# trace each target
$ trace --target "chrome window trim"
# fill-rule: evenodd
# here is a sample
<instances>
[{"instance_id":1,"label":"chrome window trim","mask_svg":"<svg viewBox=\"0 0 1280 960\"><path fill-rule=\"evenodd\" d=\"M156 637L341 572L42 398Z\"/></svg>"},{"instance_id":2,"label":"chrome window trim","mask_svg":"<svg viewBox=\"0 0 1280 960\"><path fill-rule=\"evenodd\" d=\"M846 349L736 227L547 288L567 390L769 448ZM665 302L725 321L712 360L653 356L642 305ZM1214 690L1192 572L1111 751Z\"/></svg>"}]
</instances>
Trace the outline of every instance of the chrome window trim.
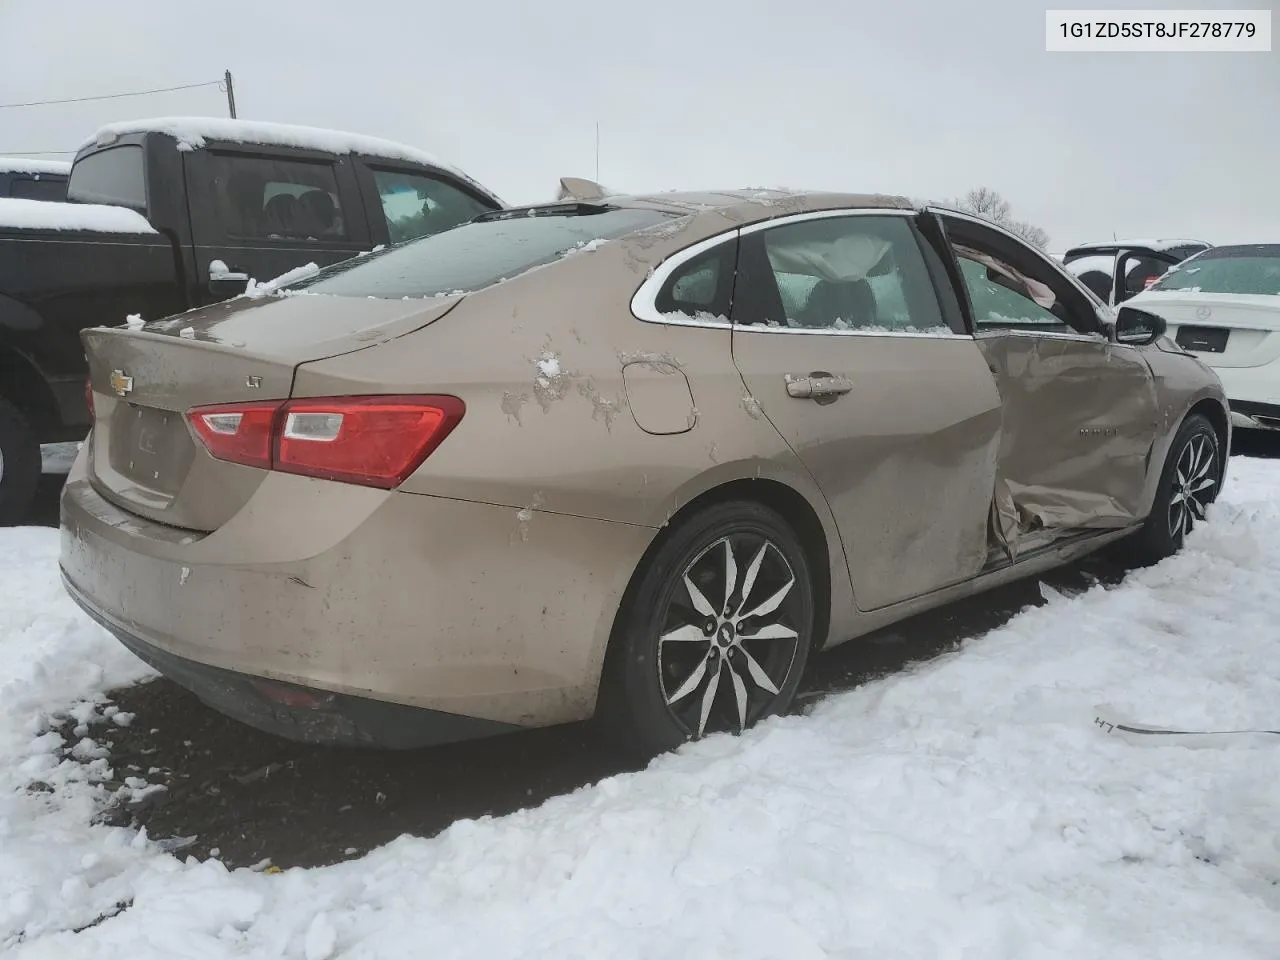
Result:
<instances>
[{"instance_id":1,"label":"chrome window trim","mask_svg":"<svg viewBox=\"0 0 1280 960\"><path fill-rule=\"evenodd\" d=\"M884 330L860 330L854 329L844 330L833 328L803 328L777 327L758 325L738 325L734 328L737 332L756 334L817 335L847 337L873 337L918 340L961 340L971 342L975 339L973 335L966 333L957 333L949 330L948 334Z\"/></svg>"},{"instance_id":2,"label":"chrome window trim","mask_svg":"<svg viewBox=\"0 0 1280 960\"><path fill-rule=\"evenodd\" d=\"M813 211L789 215L761 221L740 228L740 235L747 235L776 227L814 220L862 216L884 216L888 215L912 218L918 215L916 210L895 207L891 208L869 207L865 208L842 208Z\"/></svg>"},{"instance_id":3,"label":"chrome window trim","mask_svg":"<svg viewBox=\"0 0 1280 960\"><path fill-rule=\"evenodd\" d=\"M973 334L950 331L946 334L915 333L903 331L820 328L796 328L753 325L734 325L730 319L700 320L680 313L662 314L656 308L656 298L670 276L685 263L723 243L768 229L805 221L860 216L882 216L889 215L913 218L920 212L913 208L846 208L812 211L773 218L721 232L671 254L657 266L635 292L630 303L631 313L641 321L658 325L718 329L736 329L745 333L784 334L898 338L896 339L974 340Z\"/></svg>"},{"instance_id":4,"label":"chrome window trim","mask_svg":"<svg viewBox=\"0 0 1280 960\"><path fill-rule=\"evenodd\" d=\"M976 334L976 339L991 339L1004 336L1013 336L1027 338L1037 338L1075 342L1089 343L1112 348L1121 347L1132 350L1138 349L1137 345L1110 341L1101 334L1089 334L1067 333L1004 328L981 331Z\"/></svg>"}]
</instances>

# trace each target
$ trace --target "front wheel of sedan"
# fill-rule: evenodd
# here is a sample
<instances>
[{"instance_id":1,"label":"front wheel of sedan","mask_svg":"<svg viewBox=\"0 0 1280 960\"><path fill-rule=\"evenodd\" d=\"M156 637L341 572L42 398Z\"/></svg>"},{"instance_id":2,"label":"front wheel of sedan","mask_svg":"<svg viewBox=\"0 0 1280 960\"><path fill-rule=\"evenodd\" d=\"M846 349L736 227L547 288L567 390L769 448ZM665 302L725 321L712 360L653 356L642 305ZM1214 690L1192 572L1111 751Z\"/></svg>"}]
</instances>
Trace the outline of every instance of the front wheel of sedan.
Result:
<instances>
[{"instance_id":1,"label":"front wheel of sedan","mask_svg":"<svg viewBox=\"0 0 1280 960\"><path fill-rule=\"evenodd\" d=\"M1223 459L1217 434L1207 419L1197 414L1187 418L1176 435L1167 456L1151 513L1142 528L1132 539L1129 552L1133 561L1141 565L1155 563L1180 549L1187 534L1199 523L1205 520L1208 507L1217 497L1221 488Z\"/></svg>"},{"instance_id":2,"label":"front wheel of sedan","mask_svg":"<svg viewBox=\"0 0 1280 960\"><path fill-rule=\"evenodd\" d=\"M815 596L809 563L796 535L778 513L753 502L729 502L708 508L673 530L645 565L625 607L611 658L611 688L601 693L615 701L602 707L632 744L650 755L715 732L740 732L768 716L784 712L792 705L812 644Z\"/></svg>"}]
</instances>

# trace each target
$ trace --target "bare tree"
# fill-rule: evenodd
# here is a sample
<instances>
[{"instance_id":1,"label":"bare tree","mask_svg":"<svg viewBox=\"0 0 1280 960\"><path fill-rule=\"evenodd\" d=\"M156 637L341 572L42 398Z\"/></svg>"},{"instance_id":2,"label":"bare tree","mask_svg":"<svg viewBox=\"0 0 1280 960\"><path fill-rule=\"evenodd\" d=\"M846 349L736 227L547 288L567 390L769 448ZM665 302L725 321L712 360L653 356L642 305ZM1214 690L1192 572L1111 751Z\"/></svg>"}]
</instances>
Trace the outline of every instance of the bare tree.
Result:
<instances>
[{"instance_id":1,"label":"bare tree","mask_svg":"<svg viewBox=\"0 0 1280 960\"><path fill-rule=\"evenodd\" d=\"M978 187L969 190L963 198L953 201L955 206L996 223L1040 249L1046 249L1050 238L1042 228L1014 218L1010 203L997 192L987 187Z\"/></svg>"}]
</instances>

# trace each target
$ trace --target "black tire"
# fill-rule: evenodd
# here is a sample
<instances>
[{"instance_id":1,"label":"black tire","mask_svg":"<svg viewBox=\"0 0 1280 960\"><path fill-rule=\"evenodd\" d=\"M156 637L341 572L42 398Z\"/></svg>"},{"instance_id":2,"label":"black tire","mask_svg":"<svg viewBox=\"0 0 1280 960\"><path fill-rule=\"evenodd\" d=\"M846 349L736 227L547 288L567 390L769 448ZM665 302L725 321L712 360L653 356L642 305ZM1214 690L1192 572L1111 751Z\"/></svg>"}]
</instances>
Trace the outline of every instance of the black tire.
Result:
<instances>
[{"instance_id":1,"label":"black tire","mask_svg":"<svg viewBox=\"0 0 1280 960\"><path fill-rule=\"evenodd\" d=\"M794 700L812 646L815 594L809 563L797 536L779 514L753 501L733 501L709 507L671 530L643 566L622 610L605 677L600 714L629 746L649 757L713 732L746 729L768 716L788 711ZM776 608L758 616L746 616L782 591L789 575L792 581ZM724 585L731 571L736 572L734 588L726 598ZM752 581L746 597L739 596L748 579ZM686 587L686 573L699 594ZM735 558L730 568L725 543Z\"/></svg>"},{"instance_id":2,"label":"black tire","mask_svg":"<svg viewBox=\"0 0 1280 960\"><path fill-rule=\"evenodd\" d=\"M1204 518L1204 509L1216 499L1221 487L1224 459L1218 435L1205 417L1195 414L1186 419L1175 436L1164 464L1151 513L1138 533L1122 542L1122 556L1127 562L1140 566L1154 564L1178 551L1190 529ZM1184 489L1193 490L1189 509L1180 507L1187 499ZM1183 483L1183 475L1188 475L1189 483Z\"/></svg>"},{"instance_id":3,"label":"black tire","mask_svg":"<svg viewBox=\"0 0 1280 960\"><path fill-rule=\"evenodd\" d=\"M24 416L9 402L0 397L0 526L16 525L27 519L39 482L42 468L41 451L38 439Z\"/></svg>"}]
</instances>

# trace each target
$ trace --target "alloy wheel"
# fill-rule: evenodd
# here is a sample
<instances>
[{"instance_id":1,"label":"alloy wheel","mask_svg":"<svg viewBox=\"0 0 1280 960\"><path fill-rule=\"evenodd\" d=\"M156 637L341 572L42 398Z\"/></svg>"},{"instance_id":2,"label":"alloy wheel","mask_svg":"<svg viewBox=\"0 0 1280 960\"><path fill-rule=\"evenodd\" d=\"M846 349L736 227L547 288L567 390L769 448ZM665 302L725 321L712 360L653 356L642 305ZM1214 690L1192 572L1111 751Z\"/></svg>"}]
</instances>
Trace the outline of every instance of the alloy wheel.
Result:
<instances>
[{"instance_id":1,"label":"alloy wheel","mask_svg":"<svg viewBox=\"0 0 1280 960\"><path fill-rule=\"evenodd\" d=\"M1168 520L1170 536L1178 543L1191 531L1195 522L1205 520L1208 506L1217 494L1218 478L1217 452L1210 438L1202 432L1190 438L1179 455L1175 465L1172 495L1170 499Z\"/></svg>"},{"instance_id":2,"label":"alloy wheel","mask_svg":"<svg viewBox=\"0 0 1280 960\"><path fill-rule=\"evenodd\" d=\"M721 536L696 555L682 573L661 616L657 663L662 694L669 711L689 736L697 738L718 730L743 730L771 711L795 667L801 640L798 626L805 623L801 607L803 589L797 589L796 576L782 549L768 537L750 531Z\"/></svg>"}]
</instances>

